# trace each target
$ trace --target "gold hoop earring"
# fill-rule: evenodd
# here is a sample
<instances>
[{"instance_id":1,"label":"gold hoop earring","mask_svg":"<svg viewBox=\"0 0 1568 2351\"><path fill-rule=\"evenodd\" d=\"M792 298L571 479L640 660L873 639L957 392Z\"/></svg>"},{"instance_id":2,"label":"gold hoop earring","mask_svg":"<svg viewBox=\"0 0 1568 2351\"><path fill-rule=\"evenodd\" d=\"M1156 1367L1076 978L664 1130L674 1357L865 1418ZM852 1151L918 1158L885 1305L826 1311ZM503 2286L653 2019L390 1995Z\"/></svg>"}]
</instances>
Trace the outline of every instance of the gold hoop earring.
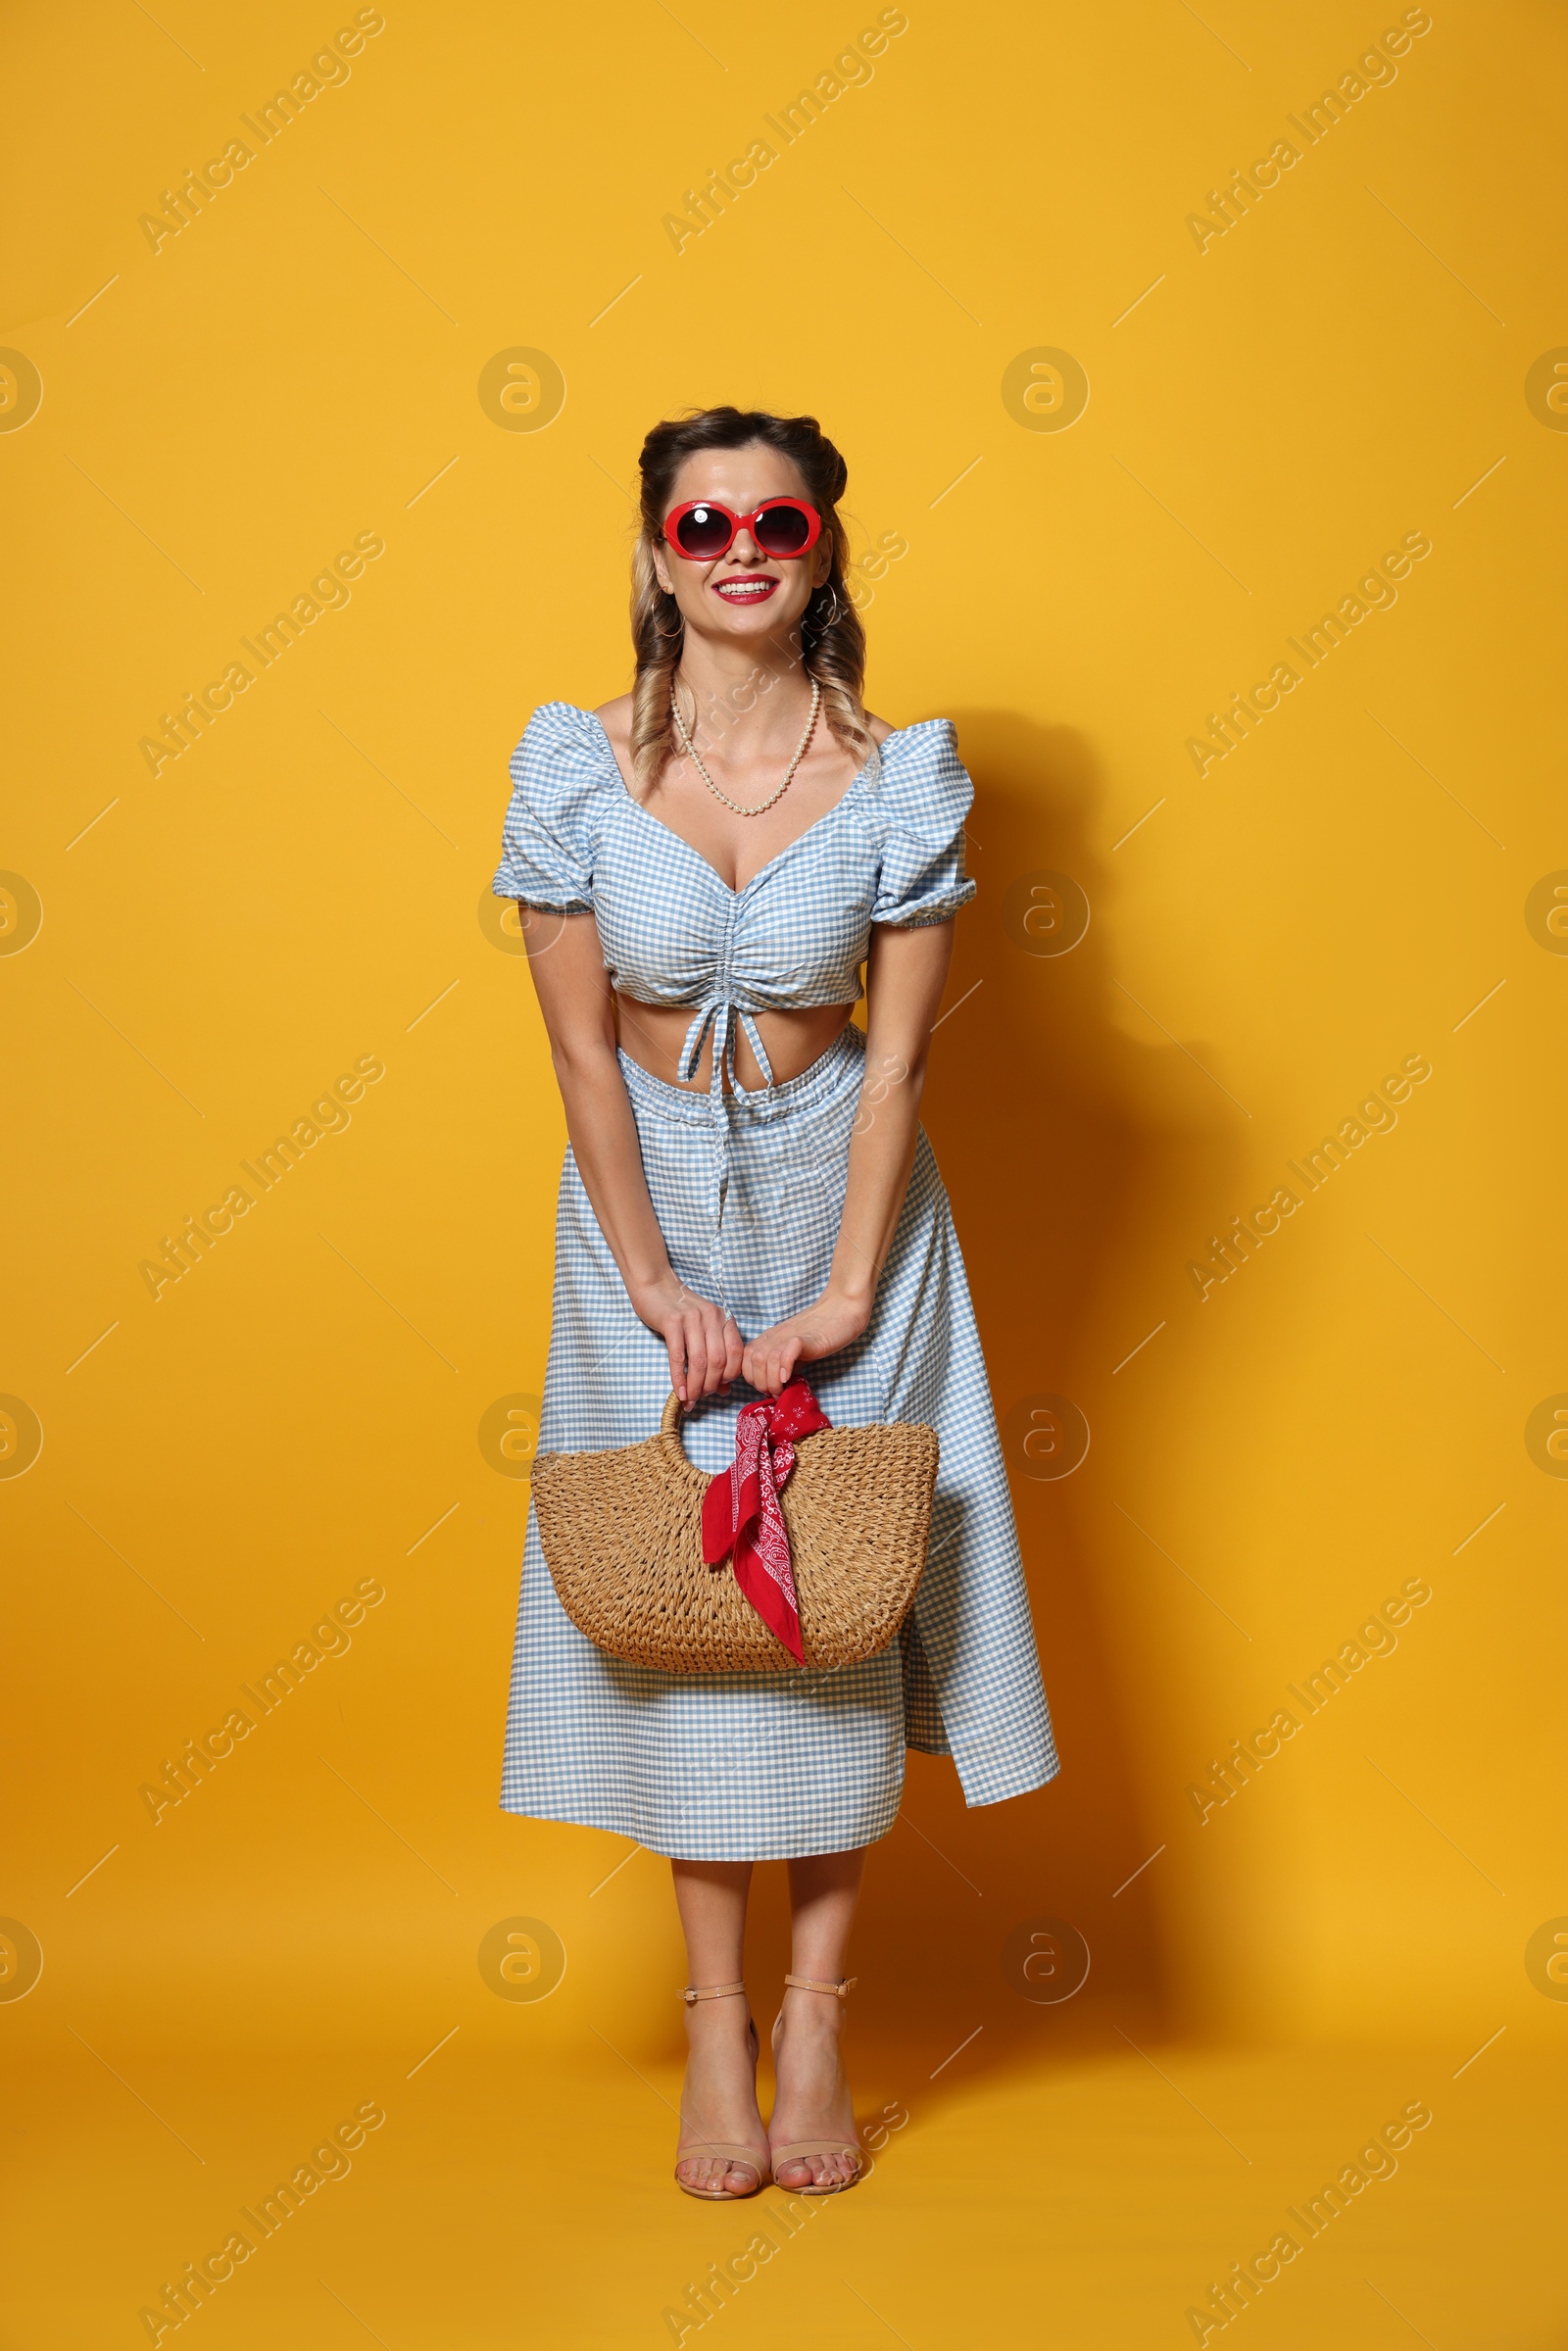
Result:
<instances>
[{"instance_id":1,"label":"gold hoop earring","mask_svg":"<svg viewBox=\"0 0 1568 2351\"><path fill-rule=\"evenodd\" d=\"M827 582L823 586L830 590L833 600L831 612L808 614L808 625L814 630L822 632L837 624L842 617L844 609L840 599L836 582ZM816 593L820 595L824 591L820 588Z\"/></svg>"},{"instance_id":2,"label":"gold hoop earring","mask_svg":"<svg viewBox=\"0 0 1568 2351\"><path fill-rule=\"evenodd\" d=\"M672 630L665 630L659 623L657 618L653 621L654 633L665 641L673 641L683 634L685 624L684 615L680 613L677 604L677 626ZM671 591L662 591L666 595L671 595Z\"/></svg>"}]
</instances>

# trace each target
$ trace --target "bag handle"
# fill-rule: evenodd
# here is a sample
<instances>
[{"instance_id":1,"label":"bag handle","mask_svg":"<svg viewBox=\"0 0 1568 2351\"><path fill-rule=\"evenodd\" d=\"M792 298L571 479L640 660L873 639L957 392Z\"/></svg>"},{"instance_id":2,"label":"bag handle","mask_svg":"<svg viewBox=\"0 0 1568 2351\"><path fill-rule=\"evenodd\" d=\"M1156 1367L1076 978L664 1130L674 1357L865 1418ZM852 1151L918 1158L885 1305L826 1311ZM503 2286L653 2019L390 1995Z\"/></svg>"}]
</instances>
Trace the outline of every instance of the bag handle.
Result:
<instances>
[{"instance_id":1,"label":"bag handle","mask_svg":"<svg viewBox=\"0 0 1568 2351\"><path fill-rule=\"evenodd\" d=\"M665 1437L678 1434L684 1408L677 1393L672 1390L663 1408L659 1432Z\"/></svg>"}]
</instances>

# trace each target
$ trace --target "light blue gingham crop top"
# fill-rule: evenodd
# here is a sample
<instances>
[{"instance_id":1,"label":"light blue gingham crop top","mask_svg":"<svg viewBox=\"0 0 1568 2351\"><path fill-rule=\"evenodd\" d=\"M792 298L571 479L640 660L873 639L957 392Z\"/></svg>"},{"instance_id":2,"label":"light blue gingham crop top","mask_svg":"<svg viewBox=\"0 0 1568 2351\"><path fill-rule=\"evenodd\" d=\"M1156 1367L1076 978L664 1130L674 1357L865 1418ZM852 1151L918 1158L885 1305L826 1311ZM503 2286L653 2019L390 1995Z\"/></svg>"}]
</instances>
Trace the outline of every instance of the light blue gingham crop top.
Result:
<instances>
[{"instance_id":1,"label":"light blue gingham crop top","mask_svg":"<svg viewBox=\"0 0 1568 2351\"><path fill-rule=\"evenodd\" d=\"M559 912L593 911L612 984L631 999L694 1011L681 1058L681 1076L689 1082L710 1027L714 1031L713 1094L733 1072L733 1027L740 1022L767 1084L772 1074L753 1018L760 1012L856 1003L872 924L917 927L944 921L976 895L964 872L964 822L973 795L949 720L928 720L894 731L863 765L841 801L734 893L701 854L630 796L600 720L573 705L558 701L537 708L511 761L513 788L494 894Z\"/></svg>"}]
</instances>

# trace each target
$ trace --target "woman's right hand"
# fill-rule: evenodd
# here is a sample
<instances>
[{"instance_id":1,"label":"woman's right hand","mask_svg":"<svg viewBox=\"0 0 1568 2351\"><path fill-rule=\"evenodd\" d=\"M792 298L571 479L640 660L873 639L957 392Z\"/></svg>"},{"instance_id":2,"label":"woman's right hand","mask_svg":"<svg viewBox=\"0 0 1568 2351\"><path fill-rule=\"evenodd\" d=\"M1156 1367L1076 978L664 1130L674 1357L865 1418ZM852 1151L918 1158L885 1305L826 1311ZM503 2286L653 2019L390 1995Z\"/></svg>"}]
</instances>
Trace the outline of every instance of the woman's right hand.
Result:
<instances>
[{"instance_id":1,"label":"woman's right hand","mask_svg":"<svg viewBox=\"0 0 1568 2351\"><path fill-rule=\"evenodd\" d=\"M662 1336L668 1352L671 1386L683 1404L689 1407L704 1397L725 1389L740 1372L745 1342L735 1321L714 1304L695 1294L669 1269L660 1280L629 1294L640 1320Z\"/></svg>"}]
</instances>

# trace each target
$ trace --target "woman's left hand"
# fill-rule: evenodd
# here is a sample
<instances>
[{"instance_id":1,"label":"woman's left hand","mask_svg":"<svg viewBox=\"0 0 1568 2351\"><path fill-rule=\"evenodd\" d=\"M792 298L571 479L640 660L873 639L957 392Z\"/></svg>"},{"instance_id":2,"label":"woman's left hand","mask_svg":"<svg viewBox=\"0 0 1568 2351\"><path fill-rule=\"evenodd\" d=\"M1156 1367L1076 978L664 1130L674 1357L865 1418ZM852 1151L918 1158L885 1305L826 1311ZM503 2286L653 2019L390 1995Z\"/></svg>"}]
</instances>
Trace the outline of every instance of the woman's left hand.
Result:
<instances>
[{"instance_id":1,"label":"woman's left hand","mask_svg":"<svg viewBox=\"0 0 1568 2351\"><path fill-rule=\"evenodd\" d=\"M791 1381L799 1366L836 1353L861 1335L869 1323L870 1304L851 1300L829 1289L808 1308L767 1329L746 1343L742 1362L742 1378L757 1391L776 1396Z\"/></svg>"}]
</instances>

